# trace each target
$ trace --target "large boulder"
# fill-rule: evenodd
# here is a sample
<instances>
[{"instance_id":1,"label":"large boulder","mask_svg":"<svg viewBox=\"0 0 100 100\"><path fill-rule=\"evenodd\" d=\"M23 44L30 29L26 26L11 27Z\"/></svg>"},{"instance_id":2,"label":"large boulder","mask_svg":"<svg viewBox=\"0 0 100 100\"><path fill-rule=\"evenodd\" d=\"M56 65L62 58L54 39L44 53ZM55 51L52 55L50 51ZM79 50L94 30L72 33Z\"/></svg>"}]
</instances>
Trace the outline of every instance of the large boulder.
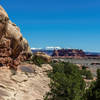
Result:
<instances>
[{"instance_id":1,"label":"large boulder","mask_svg":"<svg viewBox=\"0 0 100 100\"><path fill-rule=\"evenodd\" d=\"M21 60L25 60L28 59L29 55L33 54L32 53L30 48L26 39L24 38L23 37L20 31L19 27L16 26L16 24L12 23L9 19L8 15L2 7L1 5L0 8L0 60L1 58L0 63L0 65L4 65L15 67L19 64ZM7 59L9 60L6 60Z\"/></svg>"},{"instance_id":2,"label":"large boulder","mask_svg":"<svg viewBox=\"0 0 100 100\"><path fill-rule=\"evenodd\" d=\"M34 63L34 61L41 64L50 63L51 61L51 56L50 56L43 52L38 52L34 53L32 58Z\"/></svg>"}]
</instances>

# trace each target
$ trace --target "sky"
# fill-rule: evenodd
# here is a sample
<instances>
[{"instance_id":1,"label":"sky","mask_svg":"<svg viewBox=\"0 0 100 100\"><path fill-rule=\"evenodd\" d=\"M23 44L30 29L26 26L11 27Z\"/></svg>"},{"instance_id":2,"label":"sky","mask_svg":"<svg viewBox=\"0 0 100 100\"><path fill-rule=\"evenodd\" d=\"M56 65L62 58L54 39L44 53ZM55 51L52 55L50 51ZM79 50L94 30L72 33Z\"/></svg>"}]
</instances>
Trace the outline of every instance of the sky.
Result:
<instances>
[{"instance_id":1,"label":"sky","mask_svg":"<svg viewBox=\"0 0 100 100\"><path fill-rule=\"evenodd\" d=\"M82 49L88 51L93 51L100 52L100 44L99 46L100 40L100 0L0 0L0 3L4 8L7 12L11 20L19 26L23 35L28 41L30 46L36 48L43 48L49 46L59 46L63 48L75 48Z\"/></svg>"}]
</instances>

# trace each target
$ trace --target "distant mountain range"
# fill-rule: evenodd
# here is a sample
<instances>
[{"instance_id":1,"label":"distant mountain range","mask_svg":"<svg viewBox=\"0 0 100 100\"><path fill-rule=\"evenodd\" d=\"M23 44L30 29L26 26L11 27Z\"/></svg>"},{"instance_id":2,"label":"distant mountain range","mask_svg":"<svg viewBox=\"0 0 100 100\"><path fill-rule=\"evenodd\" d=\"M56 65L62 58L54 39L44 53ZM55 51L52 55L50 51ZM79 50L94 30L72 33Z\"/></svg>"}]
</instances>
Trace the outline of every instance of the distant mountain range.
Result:
<instances>
[{"instance_id":1,"label":"distant mountain range","mask_svg":"<svg viewBox=\"0 0 100 100\"><path fill-rule=\"evenodd\" d=\"M84 52L88 55L100 55L100 52Z\"/></svg>"},{"instance_id":2,"label":"distant mountain range","mask_svg":"<svg viewBox=\"0 0 100 100\"><path fill-rule=\"evenodd\" d=\"M52 46L50 47L48 46L44 48L31 48L31 50L55 50L56 49L57 50L62 49L62 48L58 46L54 47Z\"/></svg>"},{"instance_id":3,"label":"distant mountain range","mask_svg":"<svg viewBox=\"0 0 100 100\"><path fill-rule=\"evenodd\" d=\"M48 48L50 47L44 49L40 48L31 48L31 49L33 53L38 52L43 52L51 56L56 48L57 51L58 49L59 51L60 47L52 48L54 47ZM100 53L98 52L88 52L84 51L86 55L100 55Z\"/></svg>"},{"instance_id":4,"label":"distant mountain range","mask_svg":"<svg viewBox=\"0 0 100 100\"><path fill-rule=\"evenodd\" d=\"M58 46L54 47L53 46L51 47L47 46L49 47L43 48L45 49L39 48L31 48L31 49L33 53L38 52L43 52L51 56L53 54L54 50L58 50L62 49L62 48Z\"/></svg>"}]
</instances>

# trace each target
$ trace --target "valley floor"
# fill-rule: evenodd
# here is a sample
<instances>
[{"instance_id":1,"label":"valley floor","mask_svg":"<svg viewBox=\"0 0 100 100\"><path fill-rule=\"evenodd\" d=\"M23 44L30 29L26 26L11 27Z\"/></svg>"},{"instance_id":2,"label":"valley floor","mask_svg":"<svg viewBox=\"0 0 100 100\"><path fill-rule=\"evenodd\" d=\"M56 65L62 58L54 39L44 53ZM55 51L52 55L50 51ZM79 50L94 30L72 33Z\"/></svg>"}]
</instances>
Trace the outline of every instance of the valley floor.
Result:
<instances>
[{"instance_id":1,"label":"valley floor","mask_svg":"<svg viewBox=\"0 0 100 100\"><path fill-rule=\"evenodd\" d=\"M94 76L96 76L96 70L100 68L100 59L62 59L58 58L60 59L54 59L56 60L60 60L61 61L73 63L73 64L77 64L88 67L90 69Z\"/></svg>"}]
</instances>

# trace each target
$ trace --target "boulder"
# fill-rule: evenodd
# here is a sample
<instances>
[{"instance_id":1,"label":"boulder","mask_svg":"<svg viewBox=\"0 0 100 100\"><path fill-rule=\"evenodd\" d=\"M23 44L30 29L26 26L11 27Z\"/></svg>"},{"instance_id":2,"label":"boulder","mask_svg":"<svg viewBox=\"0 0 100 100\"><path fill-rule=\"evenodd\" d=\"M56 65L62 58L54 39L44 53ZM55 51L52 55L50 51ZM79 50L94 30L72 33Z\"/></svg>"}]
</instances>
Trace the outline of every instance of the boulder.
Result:
<instances>
[{"instance_id":1,"label":"boulder","mask_svg":"<svg viewBox=\"0 0 100 100\"><path fill-rule=\"evenodd\" d=\"M45 53L41 52L37 52L35 53L34 54L35 59L36 58L40 58L44 60L45 62L49 63L51 60L51 56L50 56Z\"/></svg>"}]
</instances>

